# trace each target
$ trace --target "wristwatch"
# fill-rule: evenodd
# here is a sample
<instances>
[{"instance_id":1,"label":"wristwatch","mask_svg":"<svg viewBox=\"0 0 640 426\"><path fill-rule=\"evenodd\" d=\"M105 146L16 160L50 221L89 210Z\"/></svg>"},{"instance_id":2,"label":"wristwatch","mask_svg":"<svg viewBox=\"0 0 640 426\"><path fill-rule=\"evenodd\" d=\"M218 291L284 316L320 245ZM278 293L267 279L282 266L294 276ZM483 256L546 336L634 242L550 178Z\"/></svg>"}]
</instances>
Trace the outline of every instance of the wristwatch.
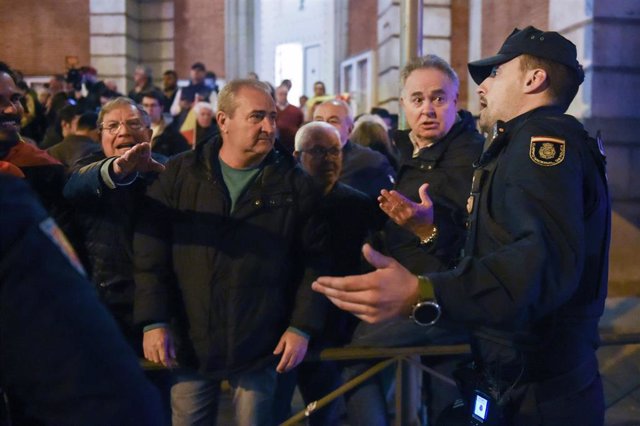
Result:
<instances>
[{"instance_id":1,"label":"wristwatch","mask_svg":"<svg viewBox=\"0 0 640 426\"><path fill-rule=\"evenodd\" d=\"M439 319L441 315L441 308L439 304L434 300L429 300L425 301L419 302L412 306L412 312L410 317L417 325L422 326L431 326L435 324Z\"/></svg>"},{"instance_id":2,"label":"wristwatch","mask_svg":"<svg viewBox=\"0 0 640 426\"><path fill-rule=\"evenodd\" d=\"M434 298L423 298L423 296L420 301L413 305L412 308L410 317L418 326L432 326L438 321L441 315L441 307ZM429 289L432 297L433 297L433 288L428 279L423 276L418 276L420 292L423 293L423 290Z\"/></svg>"}]
</instances>

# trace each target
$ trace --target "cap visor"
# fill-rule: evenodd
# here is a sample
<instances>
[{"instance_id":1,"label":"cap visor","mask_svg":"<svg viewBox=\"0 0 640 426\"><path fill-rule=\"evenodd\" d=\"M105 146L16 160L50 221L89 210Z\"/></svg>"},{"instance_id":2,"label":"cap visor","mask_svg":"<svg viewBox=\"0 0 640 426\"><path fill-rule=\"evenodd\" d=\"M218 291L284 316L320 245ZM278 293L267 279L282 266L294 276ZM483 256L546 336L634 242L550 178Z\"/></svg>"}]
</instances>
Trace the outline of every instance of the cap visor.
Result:
<instances>
[{"instance_id":1,"label":"cap visor","mask_svg":"<svg viewBox=\"0 0 640 426\"><path fill-rule=\"evenodd\" d=\"M509 61L520 54L499 54L497 55L469 63L468 68L471 76L476 84L480 85L490 74L493 67Z\"/></svg>"}]
</instances>

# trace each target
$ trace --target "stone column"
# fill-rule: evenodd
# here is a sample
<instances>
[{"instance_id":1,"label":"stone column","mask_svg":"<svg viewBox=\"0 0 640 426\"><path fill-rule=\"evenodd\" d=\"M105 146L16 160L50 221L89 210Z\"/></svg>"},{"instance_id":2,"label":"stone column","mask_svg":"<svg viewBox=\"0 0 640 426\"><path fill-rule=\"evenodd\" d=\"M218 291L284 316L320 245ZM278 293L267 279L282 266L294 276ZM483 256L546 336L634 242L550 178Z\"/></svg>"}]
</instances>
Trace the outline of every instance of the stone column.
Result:
<instances>
[{"instance_id":1,"label":"stone column","mask_svg":"<svg viewBox=\"0 0 640 426\"><path fill-rule=\"evenodd\" d=\"M255 37L254 33L255 23L255 9L256 5L254 0L225 0L225 76L228 81L237 78L245 78L249 72L255 71L254 54L254 47Z\"/></svg>"},{"instance_id":2,"label":"stone column","mask_svg":"<svg viewBox=\"0 0 640 426\"><path fill-rule=\"evenodd\" d=\"M91 63L98 71L100 80L113 80L117 83L118 89L121 93L127 93L131 86L131 77L139 57L139 4L133 0L90 0L90 47Z\"/></svg>"},{"instance_id":3,"label":"stone column","mask_svg":"<svg viewBox=\"0 0 640 426\"><path fill-rule=\"evenodd\" d=\"M162 87L162 73L167 70L175 68L174 17L175 9L173 0L140 0L139 11L140 11L139 30L140 62L151 67L153 71L154 82L158 87Z\"/></svg>"},{"instance_id":4,"label":"stone column","mask_svg":"<svg viewBox=\"0 0 640 426\"><path fill-rule=\"evenodd\" d=\"M378 75L378 96L376 104L387 109L393 113L399 113L399 72L407 59L401 58L402 47L400 37L403 18L401 12L401 2L396 0L378 0L378 47L377 51ZM451 61L451 0L430 0L417 3L423 3L422 16L422 45L421 54L434 53L448 61Z\"/></svg>"}]
</instances>

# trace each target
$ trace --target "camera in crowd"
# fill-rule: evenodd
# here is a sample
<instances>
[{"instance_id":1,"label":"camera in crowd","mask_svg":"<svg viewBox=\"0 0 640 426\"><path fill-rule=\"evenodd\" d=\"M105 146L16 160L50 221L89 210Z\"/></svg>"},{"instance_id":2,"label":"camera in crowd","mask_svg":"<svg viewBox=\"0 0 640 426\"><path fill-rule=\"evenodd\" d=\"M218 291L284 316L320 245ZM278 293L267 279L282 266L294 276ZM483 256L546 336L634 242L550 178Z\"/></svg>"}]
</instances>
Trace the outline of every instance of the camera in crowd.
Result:
<instances>
[{"instance_id":1,"label":"camera in crowd","mask_svg":"<svg viewBox=\"0 0 640 426\"><path fill-rule=\"evenodd\" d=\"M81 70L74 68L70 68L67 73L66 78L66 82L72 84L74 90L79 92L82 88L82 84L84 79Z\"/></svg>"}]
</instances>

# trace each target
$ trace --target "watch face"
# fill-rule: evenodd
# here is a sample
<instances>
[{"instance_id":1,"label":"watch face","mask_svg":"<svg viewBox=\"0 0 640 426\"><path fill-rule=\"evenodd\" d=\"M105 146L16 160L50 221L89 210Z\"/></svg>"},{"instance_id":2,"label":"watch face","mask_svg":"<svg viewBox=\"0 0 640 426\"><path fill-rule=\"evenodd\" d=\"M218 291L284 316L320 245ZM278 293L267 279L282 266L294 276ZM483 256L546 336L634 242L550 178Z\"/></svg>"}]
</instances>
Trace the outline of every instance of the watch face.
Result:
<instances>
[{"instance_id":1,"label":"watch face","mask_svg":"<svg viewBox=\"0 0 640 426\"><path fill-rule=\"evenodd\" d=\"M439 318L441 314L441 308L436 302L430 301L420 302L414 307L412 316L414 320L418 325L427 326L433 325Z\"/></svg>"}]
</instances>

